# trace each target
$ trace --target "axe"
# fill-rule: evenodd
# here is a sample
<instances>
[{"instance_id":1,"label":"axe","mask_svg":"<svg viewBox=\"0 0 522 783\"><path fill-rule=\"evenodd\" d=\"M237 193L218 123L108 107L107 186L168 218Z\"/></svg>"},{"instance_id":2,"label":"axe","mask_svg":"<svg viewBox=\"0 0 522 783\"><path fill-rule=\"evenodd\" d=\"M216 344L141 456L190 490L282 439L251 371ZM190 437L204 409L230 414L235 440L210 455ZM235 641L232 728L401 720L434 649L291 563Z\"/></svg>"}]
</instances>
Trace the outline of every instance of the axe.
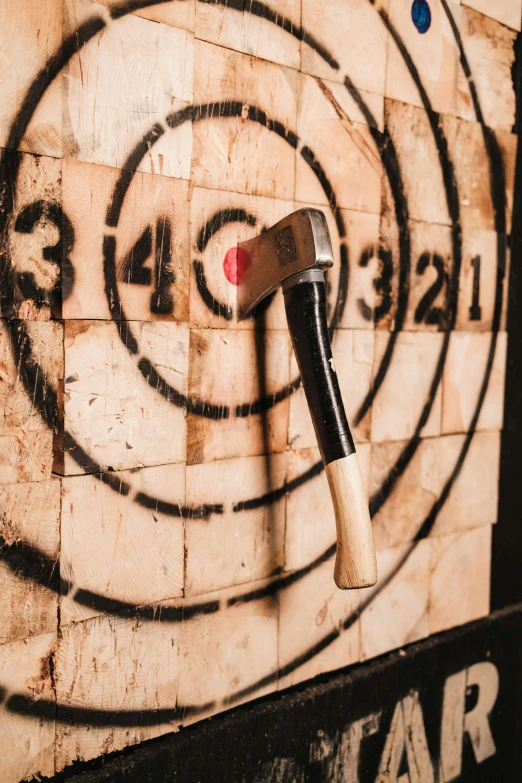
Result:
<instances>
[{"instance_id":1,"label":"axe","mask_svg":"<svg viewBox=\"0 0 522 783\"><path fill-rule=\"evenodd\" d=\"M356 451L347 421L332 355L326 318L325 269L333 265L331 241L324 213L316 209L304 208L293 213L256 237L238 245L238 258L242 259L243 271L237 290L238 318L245 318L255 306L280 285L283 290L286 313L293 346L330 489L336 519L337 541L334 580L340 589L365 587L375 584L377 577L376 559L370 517Z\"/></svg>"}]
</instances>

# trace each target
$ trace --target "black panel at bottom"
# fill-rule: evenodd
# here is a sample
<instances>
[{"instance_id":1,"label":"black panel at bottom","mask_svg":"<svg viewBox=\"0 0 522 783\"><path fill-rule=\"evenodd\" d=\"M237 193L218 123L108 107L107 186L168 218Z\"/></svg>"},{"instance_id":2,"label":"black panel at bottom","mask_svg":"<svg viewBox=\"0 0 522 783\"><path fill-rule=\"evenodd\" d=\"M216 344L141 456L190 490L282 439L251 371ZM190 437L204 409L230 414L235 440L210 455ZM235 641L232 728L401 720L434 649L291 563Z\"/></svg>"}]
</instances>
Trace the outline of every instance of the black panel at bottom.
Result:
<instances>
[{"instance_id":1,"label":"black panel at bottom","mask_svg":"<svg viewBox=\"0 0 522 783\"><path fill-rule=\"evenodd\" d=\"M522 781L522 674L522 607L518 606L340 673L239 708L226 714L116 755L94 769L66 778L79 783L171 783L375 783L386 767L392 773L385 780L396 781L408 773L410 782L427 783L455 780L463 783Z\"/></svg>"}]
</instances>

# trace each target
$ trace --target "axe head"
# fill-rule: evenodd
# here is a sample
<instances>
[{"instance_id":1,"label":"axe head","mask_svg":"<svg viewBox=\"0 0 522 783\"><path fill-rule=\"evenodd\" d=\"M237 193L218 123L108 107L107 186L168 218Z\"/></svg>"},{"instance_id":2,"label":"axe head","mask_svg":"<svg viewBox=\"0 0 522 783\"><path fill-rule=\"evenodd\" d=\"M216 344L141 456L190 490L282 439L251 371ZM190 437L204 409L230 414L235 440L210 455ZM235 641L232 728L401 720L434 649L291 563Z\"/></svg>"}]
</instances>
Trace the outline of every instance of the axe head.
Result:
<instances>
[{"instance_id":1,"label":"axe head","mask_svg":"<svg viewBox=\"0 0 522 783\"><path fill-rule=\"evenodd\" d=\"M244 260L243 274L237 289L237 310L239 319L245 318L254 307L288 278L310 268L325 269L334 265L330 237L325 216L322 211L310 208L303 208L289 215L256 237L238 245L238 249Z\"/></svg>"}]
</instances>

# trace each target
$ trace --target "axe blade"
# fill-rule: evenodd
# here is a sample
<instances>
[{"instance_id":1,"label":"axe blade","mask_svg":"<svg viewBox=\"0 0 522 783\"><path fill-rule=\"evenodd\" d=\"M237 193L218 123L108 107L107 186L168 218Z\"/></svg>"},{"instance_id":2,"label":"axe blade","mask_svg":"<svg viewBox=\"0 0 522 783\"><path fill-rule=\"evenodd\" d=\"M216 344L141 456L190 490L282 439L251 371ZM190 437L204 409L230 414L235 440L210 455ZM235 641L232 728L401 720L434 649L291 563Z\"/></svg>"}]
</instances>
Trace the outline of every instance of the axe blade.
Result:
<instances>
[{"instance_id":1,"label":"axe blade","mask_svg":"<svg viewBox=\"0 0 522 783\"><path fill-rule=\"evenodd\" d=\"M333 265L333 256L330 238L325 216L321 211L310 208L303 208L289 215L253 239L238 244L238 250L242 255L244 262L244 269L242 277L237 288L237 311L239 320L246 318L254 307L279 286L287 278L302 271L313 268L325 269Z\"/></svg>"}]
</instances>

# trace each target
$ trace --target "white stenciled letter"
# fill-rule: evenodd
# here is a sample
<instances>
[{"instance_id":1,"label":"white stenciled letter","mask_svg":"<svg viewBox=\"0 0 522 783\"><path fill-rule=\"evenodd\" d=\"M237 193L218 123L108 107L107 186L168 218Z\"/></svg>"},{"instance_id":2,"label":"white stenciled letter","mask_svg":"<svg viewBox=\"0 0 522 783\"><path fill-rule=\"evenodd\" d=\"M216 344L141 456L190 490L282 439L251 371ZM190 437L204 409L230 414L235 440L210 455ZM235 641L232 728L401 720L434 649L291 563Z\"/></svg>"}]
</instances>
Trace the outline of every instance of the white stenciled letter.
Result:
<instances>
[{"instance_id":1,"label":"white stenciled letter","mask_svg":"<svg viewBox=\"0 0 522 783\"><path fill-rule=\"evenodd\" d=\"M449 783L458 777L462 770L462 750L464 731L469 734L477 764L495 754L496 750L488 718L497 698L499 686L499 675L495 664L486 661L478 663L449 677L446 681L444 689L441 738L440 783ZM465 713L466 689L474 685L478 687L477 703L470 712Z\"/></svg>"},{"instance_id":2,"label":"white stenciled letter","mask_svg":"<svg viewBox=\"0 0 522 783\"><path fill-rule=\"evenodd\" d=\"M434 783L434 772L427 742L423 715L418 692L412 691L409 695L400 701L396 706L382 756L376 783ZM404 751L406 752L409 773L398 777L401 762Z\"/></svg>"},{"instance_id":3,"label":"white stenciled letter","mask_svg":"<svg viewBox=\"0 0 522 783\"><path fill-rule=\"evenodd\" d=\"M371 735L377 732L379 727L379 713L366 717L351 724L348 730L343 733L339 751L335 760L338 765L338 776L329 778L329 779L339 781L339 783L359 783L358 771L361 745L363 738Z\"/></svg>"},{"instance_id":4,"label":"white stenciled letter","mask_svg":"<svg viewBox=\"0 0 522 783\"><path fill-rule=\"evenodd\" d=\"M326 779L340 783L359 783L359 777L358 773L360 756L361 744L364 738L376 733L379 728L380 713L375 713L358 720L349 725L345 730L332 741L327 737L322 737L320 741L313 744L310 749L310 758L311 762L325 761Z\"/></svg>"}]
</instances>

